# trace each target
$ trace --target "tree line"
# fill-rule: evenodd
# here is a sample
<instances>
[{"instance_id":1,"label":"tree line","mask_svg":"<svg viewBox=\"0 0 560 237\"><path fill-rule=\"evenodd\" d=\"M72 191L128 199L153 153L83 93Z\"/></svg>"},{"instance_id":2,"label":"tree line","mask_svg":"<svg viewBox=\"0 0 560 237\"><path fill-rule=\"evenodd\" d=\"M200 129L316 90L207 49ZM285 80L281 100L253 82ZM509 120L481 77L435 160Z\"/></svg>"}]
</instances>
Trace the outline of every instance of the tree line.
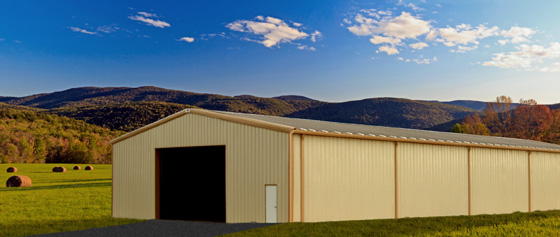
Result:
<instances>
[{"instance_id":1,"label":"tree line","mask_svg":"<svg viewBox=\"0 0 560 237\"><path fill-rule=\"evenodd\" d=\"M535 100L531 99L525 100L521 99L516 108L510 97L504 96L499 96L495 101L487 103L486 107L482 113L482 117L478 114L473 114L469 115L463 120L461 124L458 123L453 126L452 132L482 135L497 136L527 139L552 143L560 144L560 109L551 110L548 106L539 104Z\"/></svg>"},{"instance_id":2,"label":"tree line","mask_svg":"<svg viewBox=\"0 0 560 237\"><path fill-rule=\"evenodd\" d=\"M37 113L30 111L25 111L14 109L4 108L0 110L0 163L95 163L104 164L111 163L112 157L112 148L109 141L125 133L88 124L82 121L77 120L50 114Z\"/></svg>"}]
</instances>

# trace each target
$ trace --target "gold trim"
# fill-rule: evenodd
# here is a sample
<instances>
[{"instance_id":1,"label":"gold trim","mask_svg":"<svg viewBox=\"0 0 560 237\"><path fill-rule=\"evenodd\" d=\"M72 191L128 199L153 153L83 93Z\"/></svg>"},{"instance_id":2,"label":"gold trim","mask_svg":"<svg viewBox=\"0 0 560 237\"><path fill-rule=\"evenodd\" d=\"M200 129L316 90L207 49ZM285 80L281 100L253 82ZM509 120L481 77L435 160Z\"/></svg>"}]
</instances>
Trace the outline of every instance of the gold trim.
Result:
<instances>
[{"instance_id":1,"label":"gold trim","mask_svg":"<svg viewBox=\"0 0 560 237\"><path fill-rule=\"evenodd\" d=\"M472 180L472 171L471 162L472 164L471 157L471 147L468 147L468 214L469 216L472 215L472 206L471 202L472 198L471 184Z\"/></svg>"},{"instance_id":2,"label":"gold trim","mask_svg":"<svg viewBox=\"0 0 560 237\"><path fill-rule=\"evenodd\" d=\"M285 132L288 133L294 131L295 129L294 127L268 122L250 118L246 118L238 116L221 113L200 109L190 109L188 113L196 114L214 118L223 120L231 122L234 122L251 126L263 128L281 132Z\"/></svg>"},{"instance_id":3,"label":"gold trim","mask_svg":"<svg viewBox=\"0 0 560 237\"><path fill-rule=\"evenodd\" d=\"M398 219L398 178L398 141L396 141L394 142L395 148L394 164L395 166L394 170L395 176L395 219Z\"/></svg>"},{"instance_id":4,"label":"gold trim","mask_svg":"<svg viewBox=\"0 0 560 237\"><path fill-rule=\"evenodd\" d=\"M551 150L540 148L515 147L507 146L483 145L479 144L465 143L460 143L441 141L429 141L408 139L398 138L372 136L347 134L343 134L320 132L307 131L299 130L295 130L294 134L300 134L320 136L331 137L343 138L360 139L368 140L385 141L400 142L415 143L437 145L454 146L465 147L488 148L502 149L509 150L534 151L546 152L553 153L560 153L560 150Z\"/></svg>"},{"instance_id":5,"label":"gold trim","mask_svg":"<svg viewBox=\"0 0 560 237\"><path fill-rule=\"evenodd\" d=\"M300 140L300 221L304 223L304 137L305 137L302 133Z\"/></svg>"},{"instance_id":6,"label":"gold trim","mask_svg":"<svg viewBox=\"0 0 560 237\"><path fill-rule=\"evenodd\" d=\"M187 110L181 110L181 111L157 121L140 128L131 132L114 139L109 142L110 144L114 144L121 141L129 138L148 130L158 126L174 119L182 116L186 114L187 114Z\"/></svg>"},{"instance_id":7,"label":"gold trim","mask_svg":"<svg viewBox=\"0 0 560 237\"><path fill-rule=\"evenodd\" d=\"M161 174L161 168L160 151L159 149L155 149L155 215L156 213L155 219L160 219L161 217L161 205L160 198L161 190L160 186Z\"/></svg>"},{"instance_id":8,"label":"gold trim","mask_svg":"<svg viewBox=\"0 0 560 237\"><path fill-rule=\"evenodd\" d=\"M288 222L293 222L293 212L294 206L293 208L294 190L294 145L293 136L293 132L292 130L289 134L289 165L289 207L288 212L289 218Z\"/></svg>"},{"instance_id":9,"label":"gold trim","mask_svg":"<svg viewBox=\"0 0 560 237\"><path fill-rule=\"evenodd\" d=\"M532 203L532 198L531 191L532 193L531 180L531 151L528 151L528 211L531 212L532 210L531 201Z\"/></svg>"}]
</instances>

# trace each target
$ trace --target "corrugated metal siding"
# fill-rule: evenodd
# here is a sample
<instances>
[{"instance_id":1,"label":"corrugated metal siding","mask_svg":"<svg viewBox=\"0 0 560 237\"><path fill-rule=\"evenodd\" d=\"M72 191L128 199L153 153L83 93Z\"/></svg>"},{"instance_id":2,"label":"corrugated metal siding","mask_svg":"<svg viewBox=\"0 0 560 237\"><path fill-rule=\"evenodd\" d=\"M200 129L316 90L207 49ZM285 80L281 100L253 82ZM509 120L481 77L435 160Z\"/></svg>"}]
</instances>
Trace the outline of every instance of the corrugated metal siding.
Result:
<instances>
[{"instance_id":1,"label":"corrugated metal siding","mask_svg":"<svg viewBox=\"0 0 560 237\"><path fill-rule=\"evenodd\" d=\"M468 148L464 147L459 147L405 143L399 143L398 148L398 159L397 163L398 169L398 207L399 217L416 217L439 216L468 215Z\"/></svg>"},{"instance_id":2,"label":"corrugated metal siding","mask_svg":"<svg viewBox=\"0 0 560 237\"><path fill-rule=\"evenodd\" d=\"M560 209L560 154L555 153L535 152L531 152L531 192L532 210L547 210Z\"/></svg>"},{"instance_id":3,"label":"corrugated metal siding","mask_svg":"<svg viewBox=\"0 0 560 237\"><path fill-rule=\"evenodd\" d=\"M114 171L113 182L113 209L113 217L130 217L142 219L147 219L154 218L155 212L155 208L138 208L145 207L146 201L152 204L155 202L154 189L155 185L154 166L154 159L141 159L147 155L154 156L155 152L151 150L146 146L138 147L134 147L131 141L124 141L113 146L113 167ZM146 143L145 137L137 137L137 143ZM122 157L129 157L133 159L119 159ZM144 189L149 186L151 190L147 191Z\"/></svg>"},{"instance_id":4,"label":"corrugated metal siding","mask_svg":"<svg viewBox=\"0 0 560 237\"><path fill-rule=\"evenodd\" d=\"M135 136L114 144L114 205L113 216L118 217L125 217L145 219L155 218L155 148L161 148L226 145L226 221L230 223L241 222L265 222L265 184L278 184L278 222L288 222L288 159L289 143L288 134L225 121L193 114L187 114Z\"/></svg>"},{"instance_id":5,"label":"corrugated metal siding","mask_svg":"<svg viewBox=\"0 0 560 237\"><path fill-rule=\"evenodd\" d=\"M309 222L389 218L394 217L394 143L390 142L370 141L365 140L311 136L305 135L304 140L304 221Z\"/></svg>"},{"instance_id":6,"label":"corrugated metal siding","mask_svg":"<svg viewBox=\"0 0 560 237\"><path fill-rule=\"evenodd\" d=\"M472 148L472 195L471 206L473 215L480 214L489 214L510 213L518 211L528 212L528 152L522 151L480 148Z\"/></svg>"},{"instance_id":7,"label":"corrugated metal siding","mask_svg":"<svg viewBox=\"0 0 560 237\"><path fill-rule=\"evenodd\" d=\"M294 135L293 141L294 147L293 145L294 161L294 184L293 191L294 189L293 198L293 222L301 222L301 135Z\"/></svg>"}]
</instances>

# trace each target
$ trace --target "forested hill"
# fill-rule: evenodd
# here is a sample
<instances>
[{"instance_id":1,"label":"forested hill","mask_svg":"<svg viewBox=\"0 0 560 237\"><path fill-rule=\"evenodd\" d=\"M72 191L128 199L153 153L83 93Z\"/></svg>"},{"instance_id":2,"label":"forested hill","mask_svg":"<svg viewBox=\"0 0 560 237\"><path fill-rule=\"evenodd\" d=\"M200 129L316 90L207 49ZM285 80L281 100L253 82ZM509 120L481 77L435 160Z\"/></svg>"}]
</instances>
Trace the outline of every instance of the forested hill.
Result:
<instances>
[{"instance_id":1,"label":"forested hill","mask_svg":"<svg viewBox=\"0 0 560 237\"><path fill-rule=\"evenodd\" d=\"M323 102L296 95L290 95L267 98L248 95L230 96L197 93L152 87L141 87L137 88L117 87L100 88L94 87L82 87L58 92L41 94L23 97L0 97L0 101L13 106L18 106L47 113L52 113L70 117L108 128L126 131L131 131L188 107L196 107L214 110L292 117L386 126L412 128L427 128L456 119L464 118L468 113L476 113L476 110L462 106L450 105L438 102L428 102L394 98L378 98L338 103Z\"/></svg>"},{"instance_id":2,"label":"forested hill","mask_svg":"<svg viewBox=\"0 0 560 237\"><path fill-rule=\"evenodd\" d=\"M61 117L56 115L43 113L38 113L28 110L8 108L4 105L0 105L0 141L0 163L111 163L112 152L112 148L109 141L125 133L89 124L85 122L65 117Z\"/></svg>"},{"instance_id":3,"label":"forested hill","mask_svg":"<svg viewBox=\"0 0 560 237\"><path fill-rule=\"evenodd\" d=\"M11 97L0 97L0 102L12 105L19 105L43 109L66 108L89 106L101 106L133 102L150 101L166 102L178 104L189 105L209 109L237 112L253 113L282 116L290 113L324 104L326 103L312 100L291 100L250 96L241 96L235 97L212 94L206 94L166 89L148 86L138 88L116 87L99 88L93 87L74 88L58 92L41 94L17 98Z\"/></svg>"},{"instance_id":4,"label":"forested hill","mask_svg":"<svg viewBox=\"0 0 560 237\"><path fill-rule=\"evenodd\" d=\"M434 102L425 102L406 99L392 98L375 98L339 103L332 103L300 111L287 115L289 117L314 119L339 122L397 127L410 128L427 128L457 119L466 117L469 114L475 113L478 111L468 108L454 105L450 105Z\"/></svg>"},{"instance_id":5,"label":"forested hill","mask_svg":"<svg viewBox=\"0 0 560 237\"><path fill-rule=\"evenodd\" d=\"M151 123L175 113L183 109L195 107L194 106L162 102L127 102L127 103L99 106L67 107L49 110L48 112L85 121L85 122L103 127L129 132Z\"/></svg>"}]
</instances>

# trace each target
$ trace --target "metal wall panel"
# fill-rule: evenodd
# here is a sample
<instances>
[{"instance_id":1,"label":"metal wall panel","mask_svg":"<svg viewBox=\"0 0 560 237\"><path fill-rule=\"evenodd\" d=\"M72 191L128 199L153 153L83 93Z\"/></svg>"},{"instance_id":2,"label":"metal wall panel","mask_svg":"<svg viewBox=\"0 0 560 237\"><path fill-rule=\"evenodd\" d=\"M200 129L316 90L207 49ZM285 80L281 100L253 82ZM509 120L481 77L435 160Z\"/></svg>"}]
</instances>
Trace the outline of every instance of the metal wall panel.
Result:
<instances>
[{"instance_id":1,"label":"metal wall panel","mask_svg":"<svg viewBox=\"0 0 560 237\"><path fill-rule=\"evenodd\" d=\"M265 222L265 184L278 184L278 222L288 222L288 164L289 134L225 121L194 114L187 114L180 117L124 140L114 144L114 171L113 216L146 219L155 218L155 149L162 148L226 145L226 219L227 223L244 222Z\"/></svg>"},{"instance_id":2,"label":"metal wall panel","mask_svg":"<svg viewBox=\"0 0 560 237\"><path fill-rule=\"evenodd\" d=\"M294 183L293 192L294 190L293 197L293 222L300 222L301 220L301 163L301 135L294 135L293 141L294 147L293 145L294 169Z\"/></svg>"},{"instance_id":3,"label":"metal wall panel","mask_svg":"<svg viewBox=\"0 0 560 237\"><path fill-rule=\"evenodd\" d=\"M471 206L473 215L480 214L491 214L510 213L518 211L528 212L528 152L522 151L481 148L472 148L472 188L472 195Z\"/></svg>"},{"instance_id":4,"label":"metal wall panel","mask_svg":"<svg viewBox=\"0 0 560 237\"><path fill-rule=\"evenodd\" d=\"M371 141L355 139L324 137L304 135L303 154L304 201L304 222L311 222L349 220L394 218L395 201L394 196L394 142Z\"/></svg>"},{"instance_id":5,"label":"metal wall panel","mask_svg":"<svg viewBox=\"0 0 560 237\"><path fill-rule=\"evenodd\" d=\"M560 154L556 153L536 152L531 152L531 202L532 210L547 210L560 209Z\"/></svg>"},{"instance_id":6,"label":"metal wall panel","mask_svg":"<svg viewBox=\"0 0 560 237\"><path fill-rule=\"evenodd\" d=\"M434 145L407 143L399 143L397 152L398 156L397 167L398 165L398 217L454 216L452 215L468 215L468 148L464 147L458 147Z\"/></svg>"}]
</instances>

